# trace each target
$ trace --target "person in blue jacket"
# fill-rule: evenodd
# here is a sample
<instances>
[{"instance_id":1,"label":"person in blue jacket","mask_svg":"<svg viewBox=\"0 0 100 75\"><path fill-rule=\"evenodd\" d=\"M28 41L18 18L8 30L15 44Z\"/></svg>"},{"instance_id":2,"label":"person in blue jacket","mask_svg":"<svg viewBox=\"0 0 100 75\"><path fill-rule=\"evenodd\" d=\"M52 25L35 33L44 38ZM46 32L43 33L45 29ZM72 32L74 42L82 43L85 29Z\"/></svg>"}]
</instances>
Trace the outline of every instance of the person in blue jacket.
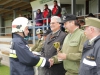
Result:
<instances>
[{"instance_id":1,"label":"person in blue jacket","mask_svg":"<svg viewBox=\"0 0 100 75\"><path fill-rule=\"evenodd\" d=\"M10 57L10 75L34 75L34 73L33 66L44 67L50 67L50 63L49 63L48 59L47 59L43 57L39 57L35 55L30 51L26 41L24 38L24 37L28 35L29 31L28 30L28 19L24 17L17 17L19 18L15 18L12 23L12 36L11 49L9 57Z\"/></svg>"}]
</instances>

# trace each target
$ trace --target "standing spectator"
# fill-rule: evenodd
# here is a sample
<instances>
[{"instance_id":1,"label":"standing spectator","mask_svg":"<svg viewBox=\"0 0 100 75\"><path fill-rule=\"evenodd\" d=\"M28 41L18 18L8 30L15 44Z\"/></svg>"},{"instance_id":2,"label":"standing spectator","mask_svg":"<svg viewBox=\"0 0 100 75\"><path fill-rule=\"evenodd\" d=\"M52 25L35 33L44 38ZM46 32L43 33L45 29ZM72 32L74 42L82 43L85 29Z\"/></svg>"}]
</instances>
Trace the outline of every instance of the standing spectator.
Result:
<instances>
[{"instance_id":1,"label":"standing spectator","mask_svg":"<svg viewBox=\"0 0 100 75\"><path fill-rule=\"evenodd\" d=\"M58 5L56 0L54 2L54 6L52 10L52 14L53 16L57 16L61 17L61 7L59 6Z\"/></svg>"},{"instance_id":2,"label":"standing spectator","mask_svg":"<svg viewBox=\"0 0 100 75\"><path fill-rule=\"evenodd\" d=\"M86 25L84 25L85 29L84 31L86 36L88 39L85 43L83 49L82 57L81 61L80 70L79 68L80 72L79 70L79 75L100 75L100 20L96 18L90 17L89 17L85 19Z\"/></svg>"},{"instance_id":3,"label":"standing spectator","mask_svg":"<svg viewBox=\"0 0 100 75\"><path fill-rule=\"evenodd\" d=\"M65 75L78 75L78 72L80 64L81 54L82 56L83 45L86 39L85 35L84 34L83 30L79 29L79 26L77 22L76 17L75 15L66 15L66 17L64 21L64 26L67 30L68 29L69 34L68 34L64 40L64 41L61 51L62 49L62 54L60 51L58 54L58 58L61 60L63 60L64 69L67 71Z\"/></svg>"},{"instance_id":4,"label":"standing spectator","mask_svg":"<svg viewBox=\"0 0 100 75\"><path fill-rule=\"evenodd\" d=\"M28 20L32 20L32 16L31 18L30 14L27 14L27 18Z\"/></svg>"},{"instance_id":5,"label":"standing spectator","mask_svg":"<svg viewBox=\"0 0 100 75\"><path fill-rule=\"evenodd\" d=\"M66 33L64 33L64 32L60 30L60 26L61 18L57 16L53 16L51 19L50 27L52 32L49 34L48 35L45 41L44 46L42 52L42 56L49 58L48 59L52 57L52 58L56 59L55 58L54 56L57 54L57 50L54 48L53 43L56 42L60 42L61 46L60 49L62 47L63 41L66 35ZM45 67L41 69L42 71L41 70L41 75L64 75L65 73L65 71L63 67L63 63L61 62L59 63L55 61L57 60L54 60L54 65L50 68Z\"/></svg>"},{"instance_id":6,"label":"standing spectator","mask_svg":"<svg viewBox=\"0 0 100 75\"><path fill-rule=\"evenodd\" d=\"M23 17L27 18L27 15L23 15Z\"/></svg>"},{"instance_id":7,"label":"standing spectator","mask_svg":"<svg viewBox=\"0 0 100 75\"><path fill-rule=\"evenodd\" d=\"M37 11L35 21L36 19L36 26L42 26L43 25L42 14L41 10L39 8Z\"/></svg>"},{"instance_id":8,"label":"standing spectator","mask_svg":"<svg viewBox=\"0 0 100 75\"><path fill-rule=\"evenodd\" d=\"M18 17L22 17L22 16L21 12L18 16Z\"/></svg>"},{"instance_id":9,"label":"standing spectator","mask_svg":"<svg viewBox=\"0 0 100 75\"><path fill-rule=\"evenodd\" d=\"M79 20L79 23L81 26L85 25L85 21L81 20Z\"/></svg>"},{"instance_id":10,"label":"standing spectator","mask_svg":"<svg viewBox=\"0 0 100 75\"><path fill-rule=\"evenodd\" d=\"M51 14L51 10L49 9L47 4L44 5L45 9L43 11L43 18L48 18L48 25L50 22ZM43 22L46 26L47 24L47 19L44 19Z\"/></svg>"}]
</instances>

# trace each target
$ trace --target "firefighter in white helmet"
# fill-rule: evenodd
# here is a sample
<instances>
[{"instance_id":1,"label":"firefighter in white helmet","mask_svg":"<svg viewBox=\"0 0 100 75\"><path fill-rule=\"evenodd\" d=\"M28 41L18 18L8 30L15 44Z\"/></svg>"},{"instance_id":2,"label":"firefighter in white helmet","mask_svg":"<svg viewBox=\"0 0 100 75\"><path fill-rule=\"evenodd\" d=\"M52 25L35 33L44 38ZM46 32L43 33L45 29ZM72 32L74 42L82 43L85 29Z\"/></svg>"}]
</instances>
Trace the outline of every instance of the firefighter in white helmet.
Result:
<instances>
[{"instance_id":1,"label":"firefighter in white helmet","mask_svg":"<svg viewBox=\"0 0 100 75\"><path fill-rule=\"evenodd\" d=\"M30 51L26 41L24 38L24 37L28 35L29 31L28 30L28 25L29 25L28 23L28 19L24 17L19 17L15 19L14 19L12 23L12 44L10 53L9 58L10 56L10 75L34 75L34 73L33 66L46 67L44 66L50 67L50 64L47 59L43 57L39 57L35 55Z\"/></svg>"}]
</instances>

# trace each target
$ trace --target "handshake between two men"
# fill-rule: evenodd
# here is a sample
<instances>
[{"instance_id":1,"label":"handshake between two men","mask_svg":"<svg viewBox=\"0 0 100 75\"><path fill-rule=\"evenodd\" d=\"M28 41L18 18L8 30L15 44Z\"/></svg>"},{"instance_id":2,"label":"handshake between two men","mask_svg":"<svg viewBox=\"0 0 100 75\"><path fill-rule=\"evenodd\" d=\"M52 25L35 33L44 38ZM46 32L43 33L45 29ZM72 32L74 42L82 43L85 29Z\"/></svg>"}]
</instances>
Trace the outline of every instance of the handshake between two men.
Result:
<instances>
[{"instance_id":1,"label":"handshake between two men","mask_svg":"<svg viewBox=\"0 0 100 75\"><path fill-rule=\"evenodd\" d=\"M58 63L64 60L65 58L66 60L66 54L61 52L60 49L60 42L55 42L54 44L53 42L54 49L55 47L57 51L57 55L56 55L53 57L47 60L46 58L42 57L40 57L44 59L42 63L42 65L45 65L48 64L50 68L51 67L55 64L55 57L56 59L58 62ZM42 55L37 52L33 52L34 55L37 55L39 56ZM42 66L42 67L43 67L44 66Z\"/></svg>"}]
</instances>

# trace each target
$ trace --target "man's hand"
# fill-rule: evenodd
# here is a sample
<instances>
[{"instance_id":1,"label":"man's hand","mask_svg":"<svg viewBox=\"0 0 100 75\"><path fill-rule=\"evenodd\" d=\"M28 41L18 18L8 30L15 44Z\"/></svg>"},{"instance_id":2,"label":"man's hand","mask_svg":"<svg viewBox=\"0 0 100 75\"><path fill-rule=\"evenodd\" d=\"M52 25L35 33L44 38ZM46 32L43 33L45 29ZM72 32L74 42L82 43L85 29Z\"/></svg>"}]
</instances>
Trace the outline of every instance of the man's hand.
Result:
<instances>
[{"instance_id":1,"label":"man's hand","mask_svg":"<svg viewBox=\"0 0 100 75\"><path fill-rule=\"evenodd\" d=\"M59 60L65 60L67 55L65 53L61 53L59 51L57 55Z\"/></svg>"},{"instance_id":2,"label":"man's hand","mask_svg":"<svg viewBox=\"0 0 100 75\"><path fill-rule=\"evenodd\" d=\"M50 67L53 66L54 62L54 60L55 59L51 58L49 60L50 63Z\"/></svg>"}]
</instances>

